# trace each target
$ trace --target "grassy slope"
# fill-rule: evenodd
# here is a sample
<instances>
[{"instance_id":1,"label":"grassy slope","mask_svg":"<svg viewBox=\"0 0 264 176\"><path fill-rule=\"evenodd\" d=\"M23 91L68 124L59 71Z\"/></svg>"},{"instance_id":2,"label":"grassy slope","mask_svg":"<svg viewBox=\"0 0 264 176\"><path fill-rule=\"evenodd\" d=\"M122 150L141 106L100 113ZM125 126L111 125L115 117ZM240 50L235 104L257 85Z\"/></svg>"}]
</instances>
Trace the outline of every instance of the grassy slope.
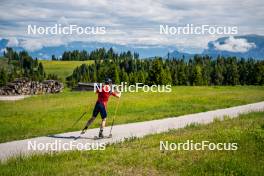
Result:
<instances>
[{"instance_id":1,"label":"grassy slope","mask_svg":"<svg viewBox=\"0 0 264 176\"><path fill-rule=\"evenodd\" d=\"M148 136L142 139L136 139L122 143L109 146L103 151L91 151L60 153L40 155L36 155L29 158L19 158L11 160L9 162L0 165L0 175L240 175L262 175L264 171L264 112L247 114L235 119L227 119L222 122L217 121L208 125L193 125L189 127L160 134ZM238 143L238 151L211 151L207 150L177 151L159 151L159 145L160 141L167 141L177 143L185 142L189 139L199 143L206 140L215 143Z\"/></svg>"},{"instance_id":2,"label":"grassy slope","mask_svg":"<svg viewBox=\"0 0 264 176\"><path fill-rule=\"evenodd\" d=\"M43 65L46 73L49 74L55 74L59 76L64 82L65 80L65 78L71 74L76 67L81 65L85 63L86 64L91 64L94 62L92 61L55 61L43 60L38 61L41 62ZM0 68L7 68L8 64L7 62L8 62L7 58L0 57Z\"/></svg>"},{"instance_id":3,"label":"grassy slope","mask_svg":"<svg viewBox=\"0 0 264 176\"><path fill-rule=\"evenodd\" d=\"M84 63L89 64L93 63L93 61L52 61L42 60L39 62L42 62L45 70L47 74L54 74L58 75L61 79L65 80L66 77L70 75L77 66L79 66Z\"/></svg>"},{"instance_id":4,"label":"grassy slope","mask_svg":"<svg viewBox=\"0 0 264 176\"><path fill-rule=\"evenodd\" d=\"M8 66L8 60L6 58L0 57L0 69L5 68Z\"/></svg>"},{"instance_id":5,"label":"grassy slope","mask_svg":"<svg viewBox=\"0 0 264 176\"><path fill-rule=\"evenodd\" d=\"M11 102L0 102L0 142L10 141L17 139L22 139L31 137L76 130L80 130L83 126L86 120L90 115L95 102L97 98L93 92L71 92L67 90L61 94L37 96L31 97L21 101ZM139 121L143 121L163 118L171 116L175 116L221 108L261 101L264 101L264 91L263 87L251 86L236 86L234 87L174 87L172 93L124 93L122 97L116 119L116 123L127 123ZM117 99L112 97L108 105L109 123L112 118ZM71 126L75 121L86 109L90 113L85 117L73 128ZM93 128L99 126L100 117L99 116L91 127Z\"/></svg>"}]
</instances>

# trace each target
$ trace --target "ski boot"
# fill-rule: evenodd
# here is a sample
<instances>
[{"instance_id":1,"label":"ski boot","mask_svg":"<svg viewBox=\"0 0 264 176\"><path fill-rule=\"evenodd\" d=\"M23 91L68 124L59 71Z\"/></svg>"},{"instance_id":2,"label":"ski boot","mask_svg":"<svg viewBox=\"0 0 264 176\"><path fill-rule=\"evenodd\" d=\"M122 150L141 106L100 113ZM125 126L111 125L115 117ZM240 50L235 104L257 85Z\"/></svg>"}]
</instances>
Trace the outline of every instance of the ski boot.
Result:
<instances>
[{"instance_id":1,"label":"ski boot","mask_svg":"<svg viewBox=\"0 0 264 176\"><path fill-rule=\"evenodd\" d=\"M100 138L104 138L103 131L104 130L100 130L98 138L99 137Z\"/></svg>"},{"instance_id":2,"label":"ski boot","mask_svg":"<svg viewBox=\"0 0 264 176\"><path fill-rule=\"evenodd\" d=\"M81 132L81 134L85 134L85 133L88 128L86 125Z\"/></svg>"}]
</instances>

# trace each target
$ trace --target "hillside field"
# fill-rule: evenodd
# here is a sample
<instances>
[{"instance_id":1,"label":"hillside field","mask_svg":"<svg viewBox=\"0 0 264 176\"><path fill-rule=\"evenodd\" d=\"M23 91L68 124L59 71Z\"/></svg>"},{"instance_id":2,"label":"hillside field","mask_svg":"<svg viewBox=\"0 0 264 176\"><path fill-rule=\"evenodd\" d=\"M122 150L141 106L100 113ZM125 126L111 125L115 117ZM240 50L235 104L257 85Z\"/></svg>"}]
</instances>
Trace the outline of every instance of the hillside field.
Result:
<instances>
[{"instance_id":1,"label":"hillside field","mask_svg":"<svg viewBox=\"0 0 264 176\"><path fill-rule=\"evenodd\" d=\"M44 60L40 60L40 61L43 65L46 73L49 74L55 74L64 81L65 81L65 78L71 74L76 67L81 65L84 64L91 64L94 62L90 60L88 61L56 61Z\"/></svg>"}]
</instances>

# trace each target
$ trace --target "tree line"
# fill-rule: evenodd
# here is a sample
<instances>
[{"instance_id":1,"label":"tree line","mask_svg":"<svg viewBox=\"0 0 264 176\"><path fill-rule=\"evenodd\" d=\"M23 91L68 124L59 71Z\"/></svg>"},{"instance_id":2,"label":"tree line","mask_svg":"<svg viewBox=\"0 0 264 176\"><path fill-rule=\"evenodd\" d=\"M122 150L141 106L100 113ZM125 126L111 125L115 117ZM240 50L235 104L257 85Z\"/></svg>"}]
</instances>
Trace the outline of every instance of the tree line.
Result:
<instances>
[{"instance_id":1,"label":"tree line","mask_svg":"<svg viewBox=\"0 0 264 176\"><path fill-rule=\"evenodd\" d=\"M138 53L133 53L129 51L120 53L116 53L112 48L108 50L101 48L89 53L85 51L65 51L61 60L78 60L94 60L94 64L89 65L84 64L74 69L72 74L66 78L67 84L70 86L74 86L78 84L78 82L102 82L107 77L112 78L115 83L126 82L129 84L141 83L149 85L155 84L160 85L170 84L173 85L264 85L264 61L252 59L247 59L232 57L221 57L213 58L206 56L195 55L192 59L187 60L183 59L165 59L158 57L150 59L139 59ZM15 52L12 48L7 48L3 55L8 59L8 67L0 67L0 86L2 86L18 77L27 77L33 80L41 81L44 79L58 79L56 75L46 75L42 63L39 63L37 58L33 59L26 51Z\"/></svg>"},{"instance_id":2,"label":"tree line","mask_svg":"<svg viewBox=\"0 0 264 176\"><path fill-rule=\"evenodd\" d=\"M29 56L28 52L24 51L17 52L13 50L14 49L8 47L4 53L4 57L7 58L7 63L5 67L4 66L0 68L0 86L4 86L7 82L11 82L12 81L16 78L22 77L26 77L32 80L38 81L42 81L46 78L46 74L43 67L42 63L38 62L38 59L34 59L30 56Z\"/></svg>"},{"instance_id":3,"label":"tree line","mask_svg":"<svg viewBox=\"0 0 264 176\"><path fill-rule=\"evenodd\" d=\"M115 59L95 59L95 63L91 65L84 64L74 69L73 74L66 78L69 86L75 86L79 82L99 82L103 81L105 77L111 77L116 84L122 82L126 82L129 84L134 84L138 82L149 85L155 84L160 85L170 84L173 85L245 85L264 85L264 61L262 61L251 59L242 59L234 57L218 57L214 59L208 56L204 56L196 55L187 61L183 59L163 59L158 57L151 59L140 59L137 57L133 57L132 53L127 55L114 53Z\"/></svg>"},{"instance_id":4,"label":"tree line","mask_svg":"<svg viewBox=\"0 0 264 176\"><path fill-rule=\"evenodd\" d=\"M55 57L55 55L52 55L52 60L72 61L76 61L93 60L114 60L122 58L134 58L138 59L139 58L139 54L137 53L133 53L133 54L129 51L121 53L122 54L115 53L113 49L111 48L107 50L104 48L100 48L90 52L90 53L85 50L80 51L78 50L69 51L65 51L60 59Z\"/></svg>"}]
</instances>

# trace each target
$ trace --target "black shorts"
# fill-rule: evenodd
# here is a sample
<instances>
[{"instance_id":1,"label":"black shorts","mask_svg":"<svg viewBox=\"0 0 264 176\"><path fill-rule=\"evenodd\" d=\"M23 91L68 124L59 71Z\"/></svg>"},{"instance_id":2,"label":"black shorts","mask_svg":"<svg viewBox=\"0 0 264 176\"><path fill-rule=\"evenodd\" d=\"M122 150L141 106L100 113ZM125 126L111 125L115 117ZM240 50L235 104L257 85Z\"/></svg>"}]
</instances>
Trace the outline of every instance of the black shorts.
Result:
<instances>
[{"instance_id":1,"label":"black shorts","mask_svg":"<svg viewBox=\"0 0 264 176\"><path fill-rule=\"evenodd\" d=\"M97 117L97 116L100 111L100 114L103 120L104 119L108 116L107 115L106 108L105 107L102 103L98 102L97 102L94 108L93 113L93 117Z\"/></svg>"}]
</instances>

